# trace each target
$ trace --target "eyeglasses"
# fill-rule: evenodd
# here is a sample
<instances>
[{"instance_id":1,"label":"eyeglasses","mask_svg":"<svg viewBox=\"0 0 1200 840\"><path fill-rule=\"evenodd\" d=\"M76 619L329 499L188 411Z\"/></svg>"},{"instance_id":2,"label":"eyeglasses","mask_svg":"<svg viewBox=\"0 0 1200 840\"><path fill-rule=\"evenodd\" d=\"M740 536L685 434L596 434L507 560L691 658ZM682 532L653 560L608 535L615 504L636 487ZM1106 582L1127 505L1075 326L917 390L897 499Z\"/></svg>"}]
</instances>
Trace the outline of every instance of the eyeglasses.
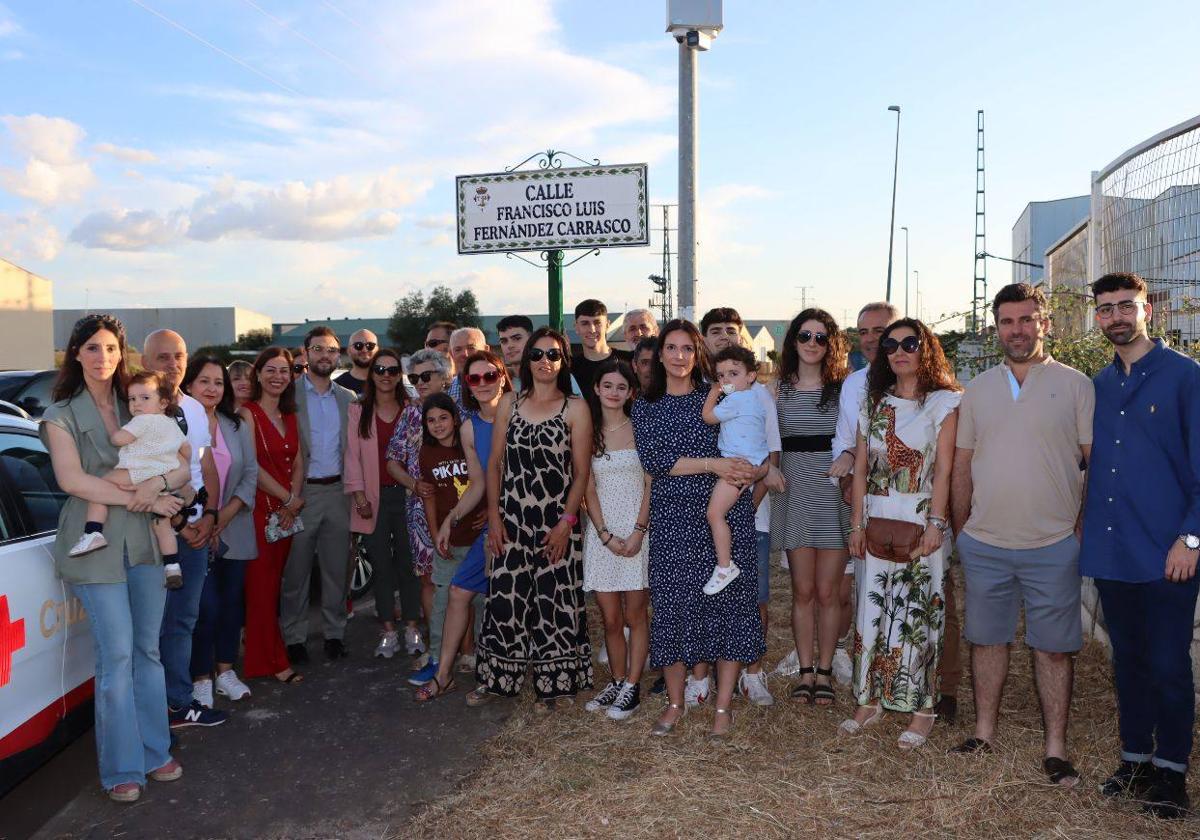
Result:
<instances>
[{"instance_id":1,"label":"eyeglasses","mask_svg":"<svg viewBox=\"0 0 1200 840\"><path fill-rule=\"evenodd\" d=\"M425 371L421 373L411 373L407 375L407 378L410 383L415 386L419 383L429 383L435 374L435 371Z\"/></svg>"},{"instance_id":2,"label":"eyeglasses","mask_svg":"<svg viewBox=\"0 0 1200 840\"><path fill-rule=\"evenodd\" d=\"M553 348L546 350L539 348L533 348L529 350L528 355L531 362L538 362L544 357L549 361L553 363L560 362L563 358L563 354L559 349Z\"/></svg>"},{"instance_id":3,"label":"eyeglasses","mask_svg":"<svg viewBox=\"0 0 1200 840\"><path fill-rule=\"evenodd\" d=\"M897 350L902 350L906 353L911 354L917 352L921 345L921 340L918 336L910 335L901 340L890 337L883 339L880 345L886 355L890 356L896 353Z\"/></svg>"},{"instance_id":4,"label":"eyeglasses","mask_svg":"<svg viewBox=\"0 0 1200 840\"><path fill-rule=\"evenodd\" d=\"M388 365L376 364L373 368L375 374L382 376L397 376L403 371L400 365Z\"/></svg>"},{"instance_id":5,"label":"eyeglasses","mask_svg":"<svg viewBox=\"0 0 1200 840\"><path fill-rule=\"evenodd\" d=\"M436 349L441 346L449 344L449 339L428 339L425 343L425 347L429 349Z\"/></svg>"},{"instance_id":6,"label":"eyeglasses","mask_svg":"<svg viewBox=\"0 0 1200 840\"><path fill-rule=\"evenodd\" d=\"M378 345L374 342L363 342L353 342L351 346L357 352L362 352L364 351L373 352Z\"/></svg>"},{"instance_id":7,"label":"eyeglasses","mask_svg":"<svg viewBox=\"0 0 1200 840\"><path fill-rule=\"evenodd\" d=\"M484 383L491 384L495 382L500 378L501 374L494 368L482 374L467 374L465 378L468 385L473 387L477 387Z\"/></svg>"},{"instance_id":8,"label":"eyeglasses","mask_svg":"<svg viewBox=\"0 0 1200 840\"><path fill-rule=\"evenodd\" d=\"M297 374L303 373L307 371L309 367L307 363L294 363L292 366L292 371Z\"/></svg>"},{"instance_id":9,"label":"eyeglasses","mask_svg":"<svg viewBox=\"0 0 1200 840\"><path fill-rule=\"evenodd\" d=\"M1140 300L1135 299L1122 301L1115 303L1102 304L1095 307L1095 314L1097 318L1106 319L1113 317L1115 311L1119 311L1123 315L1130 315L1138 311L1145 302Z\"/></svg>"},{"instance_id":10,"label":"eyeglasses","mask_svg":"<svg viewBox=\"0 0 1200 840\"><path fill-rule=\"evenodd\" d=\"M814 332L807 330L801 330L796 337L799 344L806 344L814 340L818 346L825 347L828 343L828 335L824 333Z\"/></svg>"}]
</instances>

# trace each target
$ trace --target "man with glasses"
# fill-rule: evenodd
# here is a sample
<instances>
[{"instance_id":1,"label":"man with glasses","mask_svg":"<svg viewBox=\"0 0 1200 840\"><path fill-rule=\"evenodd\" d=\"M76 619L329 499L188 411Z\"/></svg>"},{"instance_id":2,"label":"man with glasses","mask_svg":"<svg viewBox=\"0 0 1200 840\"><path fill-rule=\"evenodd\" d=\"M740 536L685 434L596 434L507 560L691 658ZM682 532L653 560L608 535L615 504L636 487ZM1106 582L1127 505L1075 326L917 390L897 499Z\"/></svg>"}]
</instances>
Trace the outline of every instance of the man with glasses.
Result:
<instances>
[{"instance_id":1,"label":"man with glasses","mask_svg":"<svg viewBox=\"0 0 1200 840\"><path fill-rule=\"evenodd\" d=\"M308 369L308 365L306 353L303 347L292 349L293 360L292 367L292 372L293 380L299 379Z\"/></svg>"},{"instance_id":2,"label":"man with glasses","mask_svg":"<svg viewBox=\"0 0 1200 840\"><path fill-rule=\"evenodd\" d=\"M334 381L338 384L354 392L357 396L361 396L365 389L370 372L370 362L378 347L378 338L371 330L361 329L351 335L347 349L347 354L351 361L351 367L337 377Z\"/></svg>"},{"instance_id":3,"label":"man with glasses","mask_svg":"<svg viewBox=\"0 0 1200 840\"><path fill-rule=\"evenodd\" d=\"M424 347L441 353L449 359L450 355L450 336L458 327L453 322L439 321L431 325L427 331Z\"/></svg>"},{"instance_id":4,"label":"man with glasses","mask_svg":"<svg viewBox=\"0 0 1200 840\"><path fill-rule=\"evenodd\" d=\"M1195 574L1200 545L1200 364L1147 335L1153 311L1145 281L1134 273L1112 273L1092 284L1096 323L1115 350L1114 361L1095 376L1094 438L1084 514L1081 574L1094 578L1111 642L1121 745L1120 766L1101 788L1102 794L1139 799L1150 813L1163 818L1185 817L1190 809L1185 776L1192 747L1195 706L1191 652L1199 580Z\"/></svg>"},{"instance_id":5,"label":"man with glasses","mask_svg":"<svg viewBox=\"0 0 1200 840\"><path fill-rule=\"evenodd\" d=\"M1069 788L1079 784L1079 775L1068 759L1066 737L1073 678L1073 657L1082 645L1078 525L1084 482L1083 465L1091 453L1094 388L1086 376L1048 356L1043 344L1050 327L1050 308L1041 290L1020 282L1002 288L992 302L997 338L1004 355L1001 363L975 377L967 386L960 405L951 495L951 516L966 582L966 637L970 642L976 718L974 734L953 750L959 753L990 753L1020 611L1025 608L1025 642L1033 651L1034 671L1044 728L1044 770L1052 782Z\"/></svg>"},{"instance_id":6,"label":"man with glasses","mask_svg":"<svg viewBox=\"0 0 1200 840\"><path fill-rule=\"evenodd\" d=\"M346 656L343 640L347 618L346 601L348 550L350 535L349 499L343 488L343 465L347 444L347 408L355 399L354 393L329 379L341 354L337 336L328 326L313 327L304 340L310 369L295 383L300 443L305 477L302 514L303 530L294 535L283 575L279 622L292 664L308 662L307 648L309 595L314 555L321 572L321 607L325 654L330 660Z\"/></svg>"}]
</instances>

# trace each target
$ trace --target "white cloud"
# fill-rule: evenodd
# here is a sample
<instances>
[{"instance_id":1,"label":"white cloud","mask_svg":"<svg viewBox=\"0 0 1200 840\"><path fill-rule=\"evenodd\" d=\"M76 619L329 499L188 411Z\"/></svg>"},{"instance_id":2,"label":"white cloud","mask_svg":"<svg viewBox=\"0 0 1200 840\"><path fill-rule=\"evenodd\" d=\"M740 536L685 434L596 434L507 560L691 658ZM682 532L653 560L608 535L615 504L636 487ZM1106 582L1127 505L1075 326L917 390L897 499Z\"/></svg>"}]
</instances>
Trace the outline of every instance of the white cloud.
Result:
<instances>
[{"instance_id":1,"label":"white cloud","mask_svg":"<svg viewBox=\"0 0 1200 840\"><path fill-rule=\"evenodd\" d=\"M456 223L455 215L451 213L432 215L424 216L415 220L416 226L427 229L436 230L453 230Z\"/></svg>"},{"instance_id":2,"label":"white cloud","mask_svg":"<svg viewBox=\"0 0 1200 840\"><path fill-rule=\"evenodd\" d=\"M134 211L121 209L95 212L85 217L70 234L71 241L88 247L120 251L139 251L161 248L176 242L186 231L189 222L182 213L174 213L164 217L153 211Z\"/></svg>"},{"instance_id":3,"label":"white cloud","mask_svg":"<svg viewBox=\"0 0 1200 840\"><path fill-rule=\"evenodd\" d=\"M78 202L95 181L89 162L79 156L78 147L86 134L81 127L66 119L33 114L25 117L10 115L0 118L7 128L13 150L25 160L24 167L0 167L0 184L12 193L46 205Z\"/></svg>"},{"instance_id":4,"label":"white cloud","mask_svg":"<svg viewBox=\"0 0 1200 840\"><path fill-rule=\"evenodd\" d=\"M122 161L132 163L158 163L158 155L148 150L120 146L109 143L99 143L94 146L94 150L99 153L111 156Z\"/></svg>"},{"instance_id":5,"label":"white cloud","mask_svg":"<svg viewBox=\"0 0 1200 840\"><path fill-rule=\"evenodd\" d=\"M57 228L38 212L24 214L0 214L0 253L15 260L32 259L43 261L54 260L61 250L63 243L62 237Z\"/></svg>"},{"instance_id":6,"label":"white cloud","mask_svg":"<svg viewBox=\"0 0 1200 840\"><path fill-rule=\"evenodd\" d=\"M4 10L0 7L0 38L9 37L18 34L21 30L20 26L6 14Z\"/></svg>"}]
</instances>

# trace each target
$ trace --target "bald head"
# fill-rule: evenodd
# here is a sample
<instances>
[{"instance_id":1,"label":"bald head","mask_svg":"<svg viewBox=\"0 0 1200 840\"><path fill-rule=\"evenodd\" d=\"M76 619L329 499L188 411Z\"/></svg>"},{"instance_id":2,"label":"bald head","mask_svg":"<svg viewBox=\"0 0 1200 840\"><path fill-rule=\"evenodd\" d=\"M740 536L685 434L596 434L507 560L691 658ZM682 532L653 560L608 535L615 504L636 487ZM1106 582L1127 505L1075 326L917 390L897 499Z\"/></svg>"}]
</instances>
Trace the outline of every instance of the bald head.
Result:
<instances>
[{"instance_id":1,"label":"bald head","mask_svg":"<svg viewBox=\"0 0 1200 840\"><path fill-rule=\"evenodd\" d=\"M142 365L148 370L162 374L173 390L177 390L186 370L188 359L187 348L181 335L169 329L161 329L148 334L144 341Z\"/></svg>"},{"instance_id":2,"label":"bald head","mask_svg":"<svg viewBox=\"0 0 1200 840\"><path fill-rule=\"evenodd\" d=\"M461 371L464 367L466 358L471 354L478 351L489 349L484 334L480 329L473 327L463 327L453 331L450 336L450 355L456 370Z\"/></svg>"},{"instance_id":3,"label":"bald head","mask_svg":"<svg viewBox=\"0 0 1200 840\"><path fill-rule=\"evenodd\" d=\"M375 333L366 329L361 329L351 335L346 350L354 366L364 370L369 366L370 361L378 347L378 339Z\"/></svg>"}]
</instances>

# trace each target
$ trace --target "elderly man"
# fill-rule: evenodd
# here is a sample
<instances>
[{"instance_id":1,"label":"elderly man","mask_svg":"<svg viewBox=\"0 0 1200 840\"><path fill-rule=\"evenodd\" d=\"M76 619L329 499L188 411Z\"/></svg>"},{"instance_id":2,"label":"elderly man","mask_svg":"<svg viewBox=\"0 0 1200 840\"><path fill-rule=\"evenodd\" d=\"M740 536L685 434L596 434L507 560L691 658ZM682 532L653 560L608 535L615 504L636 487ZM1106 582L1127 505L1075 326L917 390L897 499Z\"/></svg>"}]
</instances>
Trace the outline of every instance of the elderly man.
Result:
<instances>
[{"instance_id":1,"label":"elderly man","mask_svg":"<svg viewBox=\"0 0 1200 840\"><path fill-rule=\"evenodd\" d=\"M361 396L365 389L369 374L369 366L378 346L378 338L371 330L361 329L351 335L346 351L351 361L351 368L338 376L333 381Z\"/></svg>"},{"instance_id":2,"label":"elderly man","mask_svg":"<svg viewBox=\"0 0 1200 840\"><path fill-rule=\"evenodd\" d=\"M177 333L166 328L149 333L144 342L142 364L149 370L159 372L176 395L175 418L191 447L191 485L198 492L204 488L208 500L202 513L192 512L180 535L178 561L183 571L183 586L167 594L159 645L159 651L164 670L170 724L171 728L218 725L227 719L226 713L203 707L195 698L190 665L193 633L208 565L208 546L216 520L216 507L220 497L217 471L211 448L212 442L205 410L197 401L178 390L189 360L184 339Z\"/></svg>"},{"instance_id":3,"label":"elderly man","mask_svg":"<svg viewBox=\"0 0 1200 840\"><path fill-rule=\"evenodd\" d=\"M461 410L463 409L461 380L458 374L464 372L466 360L471 354L481 350L491 350L481 329L474 327L462 327L452 331L449 342L449 353L454 369L455 376L447 390Z\"/></svg>"},{"instance_id":4,"label":"elderly man","mask_svg":"<svg viewBox=\"0 0 1200 840\"><path fill-rule=\"evenodd\" d=\"M623 327L624 340L629 350L633 351L641 339L656 337L659 331L658 325L650 310L642 308L628 311L624 316Z\"/></svg>"}]
</instances>

